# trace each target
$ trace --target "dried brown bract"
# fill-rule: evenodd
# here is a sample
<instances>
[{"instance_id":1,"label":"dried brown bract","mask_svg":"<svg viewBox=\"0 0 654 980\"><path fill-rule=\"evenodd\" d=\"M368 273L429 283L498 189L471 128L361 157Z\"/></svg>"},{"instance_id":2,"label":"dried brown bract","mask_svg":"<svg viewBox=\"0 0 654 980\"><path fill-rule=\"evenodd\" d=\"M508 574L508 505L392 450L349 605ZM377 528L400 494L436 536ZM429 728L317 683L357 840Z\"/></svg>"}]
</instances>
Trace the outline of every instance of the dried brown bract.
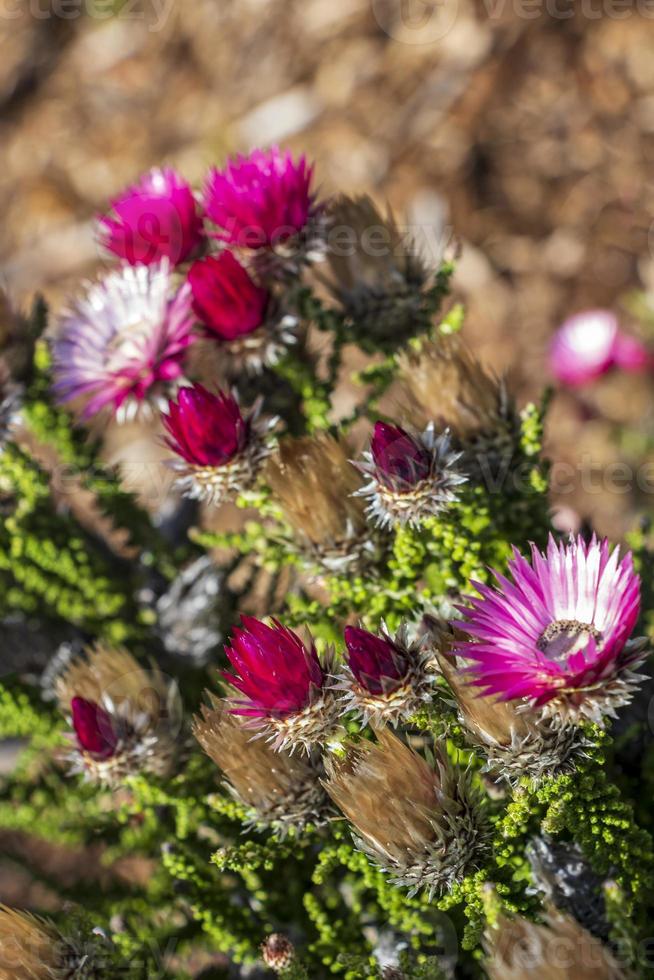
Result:
<instances>
[{"instance_id":1,"label":"dried brown bract","mask_svg":"<svg viewBox=\"0 0 654 980\"><path fill-rule=\"evenodd\" d=\"M330 776L325 785L327 791L351 823L356 833L355 842L375 863L392 876L393 883L409 888L412 895L424 887L431 894L445 891L473 869L484 848L487 832L480 794L475 791L468 774L452 766L444 753L438 752L432 765L387 730L379 733L377 742L361 742L344 760L333 764Z\"/></svg>"},{"instance_id":2,"label":"dried brown bract","mask_svg":"<svg viewBox=\"0 0 654 980\"><path fill-rule=\"evenodd\" d=\"M280 443L278 454L270 459L266 468L266 478L287 520L297 535L302 549L315 563L332 572L339 572L362 567L375 555L375 549L365 517L365 505L360 498L352 495L361 487L359 475L349 459L350 451L341 439L323 433L299 438L287 438Z\"/></svg>"},{"instance_id":3,"label":"dried brown bract","mask_svg":"<svg viewBox=\"0 0 654 980\"><path fill-rule=\"evenodd\" d=\"M266 741L245 729L223 701L210 694L211 705L202 705L201 715L194 718L193 732L197 740L207 754L223 772L232 795L248 809L251 823L284 832L291 827L301 829L309 823L318 824L323 822L330 812L329 801L319 781L319 771L309 762L281 751L274 751Z\"/></svg>"},{"instance_id":4,"label":"dried brown bract","mask_svg":"<svg viewBox=\"0 0 654 980\"><path fill-rule=\"evenodd\" d=\"M585 930L573 919L552 908L548 910L544 924L537 924L520 917L510 918L501 915L495 927L487 934L485 944L488 957L484 967L490 980L569 980L573 977L577 980L626 980L627 976L606 946Z\"/></svg>"}]
</instances>

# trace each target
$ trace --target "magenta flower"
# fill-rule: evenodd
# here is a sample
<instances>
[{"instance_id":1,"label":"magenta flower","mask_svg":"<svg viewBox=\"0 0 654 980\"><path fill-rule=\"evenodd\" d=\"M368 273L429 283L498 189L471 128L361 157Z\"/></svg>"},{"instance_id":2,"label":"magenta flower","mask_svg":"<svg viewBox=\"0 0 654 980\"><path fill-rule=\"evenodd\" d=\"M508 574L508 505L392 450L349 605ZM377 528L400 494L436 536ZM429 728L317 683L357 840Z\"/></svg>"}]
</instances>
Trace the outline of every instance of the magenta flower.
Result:
<instances>
[{"instance_id":1,"label":"magenta flower","mask_svg":"<svg viewBox=\"0 0 654 980\"><path fill-rule=\"evenodd\" d=\"M436 435L434 424L430 423L422 433L415 435L398 426L378 421L375 426L369 452L364 452L362 461L355 464L369 481L354 494L368 499L367 515L378 525L384 527L408 525L418 526L426 520L437 516L457 499L457 490L467 479L457 466L462 454L452 451L449 430Z\"/></svg>"},{"instance_id":2,"label":"magenta flower","mask_svg":"<svg viewBox=\"0 0 654 980\"><path fill-rule=\"evenodd\" d=\"M171 400L168 405L168 414L161 417L168 434L165 442L175 453L188 463L197 466L219 467L226 464L245 449L249 436L249 423L244 418L234 397L224 393L212 394L199 383L193 386L180 388L176 401Z\"/></svg>"},{"instance_id":3,"label":"magenta flower","mask_svg":"<svg viewBox=\"0 0 654 980\"><path fill-rule=\"evenodd\" d=\"M271 627L250 616L241 616L242 628L233 629L231 644L225 650L234 672L221 672L225 681L243 695L242 699L232 699L232 713L250 718L250 724L269 733L277 749L288 747L292 750L300 744L307 752L313 745L322 743L333 732L338 714L333 693L326 689L327 673L312 644L309 649L296 634L273 618Z\"/></svg>"},{"instance_id":4,"label":"magenta flower","mask_svg":"<svg viewBox=\"0 0 654 980\"><path fill-rule=\"evenodd\" d=\"M394 636L390 636L383 625L379 635L357 627L347 626L344 634L347 651L346 662L334 689L343 693L344 712L355 711L366 724L380 725L389 724L396 725L401 719L411 717L424 701L430 700L434 675L429 669L431 654L425 650L420 640L410 640L408 625L403 624Z\"/></svg>"},{"instance_id":5,"label":"magenta flower","mask_svg":"<svg viewBox=\"0 0 654 980\"><path fill-rule=\"evenodd\" d=\"M106 248L131 265L155 263L166 257L174 265L181 263L199 246L203 238L202 223L191 188L172 168L152 169L136 183L111 202L112 212L100 219L102 242Z\"/></svg>"},{"instance_id":6,"label":"magenta flower","mask_svg":"<svg viewBox=\"0 0 654 980\"><path fill-rule=\"evenodd\" d=\"M74 697L71 703L71 714L73 727L81 750L89 753L100 759L107 759L114 756L119 742L119 737L115 730L109 715L105 710L98 705L81 697Z\"/></svg>"},{"instance_id":7,"label":"magenta flower","mask_svg":"<svg viewBox=\"0 0 654 980\"><path fill-rule=\"evenodd\" d=\"M53 344L54 392L62 402L80 398L85 400L84 417L93 416L107 406L111 406L120 422L132 417L151 400L159 401L171 382L182 376L184 352L192 340L193 321L190 287L186 284L171 298L171 282L167 260L155 266L125 266L91 287L62 318L60 334Z\"/></svg>"},{"instance_id":8,"label":"magenta flower","mask_svg":"<svg viewBox=\"0 0 654 980\"><path fill-rule=\"evenodd\" d=\"M629 670L644 659L641 642L627 642L637 622L640 604L640 582L629 553L620 561L618 548L610 552L607 541L572 539L567 545L557 544L551 536L545 556L533 545L531 566L516 549L509 566L514 582L495 572L499 589L474 583L482 598L469 598L469 606L459 607L465 618L453 624L473 639L457 644L457 654L474 662L468 672L485 695L495 695L501 700L526 698L551 712L577 720L585 717L600 723L604 715L613 715L615 707L628 702L639 678Z\"/></svg>"},{"instance_id":9,"label":"magenta flower","mask_svg":"<svg viewBox=\"0 0 654 980\"><path fill-rule=\"evenodd\" d=\"M383 695L395 690L404 683L411 669L411 664L406 650L386 636L379 636L357 627L347 626L344 635L348 653L347 663L357 683L369 693L375 695Z\"/></svg>"},{"instance_id":10,"label":"magenta flower","mask_svg":"<svg viewBox=\"0 0 654 980\"><path fill-rule=\"evenodd\" d=\"M615 366L631 372L642 370L649 364L651 359L647 350L639 340L623 333L614 314L605 310L591 310L569 317L554 335L550 351L550 364L553 375L561 383L572 386L584 385L602 375Z\"/></svg>"},{"instance_id":11,"label":"magenta flower","mask_svg":"<svg viewBox=\"0 0 654 980\"><path fill-rule=\"evenodd\" d=\"M178 458L171 464L180 475L176 485L186 496L207 501L215 506L252 487L256 481L263 462L271 452L272 444L269 433L277 422L276 418L263 418L259 416L260 401L250 412L243 414L236 399L232 395L221 392L213 394L199 384L180 389L176 402L171 400L162 420L168 434L165 441Z\"/></svg>"},{"instance_id":12,"label":"magenta flower","mask_svg":"<svg viewBox=\"0 0 654 980\"><path fill-rule=\"evenodd\" d=\"M419 482L428 478L432 467L432 457L426 448L405 430L398 426L378 421L375 425L370 449L375 466L378 481L389 489L397 492L408 491Z\"/></svg>"},{"instance_id":13,"label":"magenta flower","mask_svg":"<svg viewBox=\"0 0 654 980\"><path fill-rule=\"evenodd\" d=\"M221 240L237 246L254 249L267 248L287 241L306 227L314 209L314 200L311 190L313 168L308 166L304 156L295 162L290 154L273 147L268 150L254 150L248 157L239 156L220 171L214 168L209 174L204 193L206 214L220 229L213 235Z\"/></svg>"},{"instance_id":14,"label":"magenta flower","mask_svg":"<svg viewBox=\"0 0 654 980\"><path fill-rule=\"evenodd\" d=\"M209 331L223 341L232 341L237 338L251 333L264 323L269 299L269 292L256 284L230 251L225 251L221 255L196 261L191 267L188 277L193 294L193 308L198 318Z\"/></svg>"},{"instance_id":15,"label":"magenta flower","mask_svg":"<svg viewBox=\"0 0 654 980\"><path fill-rule=\"evenodd\" d=\"M299 712L310 704L323 687L325 675L314 647L308 649L296 634L273 619L272 627L252 617L242 616L242 628L233 629L231 644L224 649L236 673L223 672L224 679L244 695L246 700L235 702L234 713L254 717L282 716Z\"/></svg>"}]
</instances>

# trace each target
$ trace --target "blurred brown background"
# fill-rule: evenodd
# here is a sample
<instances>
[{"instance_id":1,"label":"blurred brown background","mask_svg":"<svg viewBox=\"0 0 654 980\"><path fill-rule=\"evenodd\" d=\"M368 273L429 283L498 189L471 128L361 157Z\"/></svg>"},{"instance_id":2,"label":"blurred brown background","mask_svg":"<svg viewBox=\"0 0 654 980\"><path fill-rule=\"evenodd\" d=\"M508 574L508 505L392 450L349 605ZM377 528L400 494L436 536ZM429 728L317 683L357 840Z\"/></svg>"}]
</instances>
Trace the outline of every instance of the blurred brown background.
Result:
<instances>
[{"instance_id":1,"label":"blurred brown background","mask_svg":"<svg viewBox=\"0 0 654 980\"><path fill-rule=\"evenodd\" d=\"M114 193L148 167L166 160L199 184L208 166L257 143L280 142L316 158L319 181L325 190L368 191L389 202L412 224L426 228L444 222L464 244L456 288L469 307L467 334L485 358L503 370L510 368L521 397L535 396L546 379L547 337L566 315L592 305L623 309L627 295L654 280L652 245L654 126L654 2L650 0L440 0L209 0L0 0L0 259L3 279L19 302L40 288L57 307L76 281L103 261L94 239L93 216ZM654 430L651 378L616 377L599 383L582 400L559 395L552 414L550 444L553 457L602 473L607 463L650 453L644 434ZM647 500L612 490L582 491L578 471L563 502L617 535Z\"/></svg>"}]
</instances>

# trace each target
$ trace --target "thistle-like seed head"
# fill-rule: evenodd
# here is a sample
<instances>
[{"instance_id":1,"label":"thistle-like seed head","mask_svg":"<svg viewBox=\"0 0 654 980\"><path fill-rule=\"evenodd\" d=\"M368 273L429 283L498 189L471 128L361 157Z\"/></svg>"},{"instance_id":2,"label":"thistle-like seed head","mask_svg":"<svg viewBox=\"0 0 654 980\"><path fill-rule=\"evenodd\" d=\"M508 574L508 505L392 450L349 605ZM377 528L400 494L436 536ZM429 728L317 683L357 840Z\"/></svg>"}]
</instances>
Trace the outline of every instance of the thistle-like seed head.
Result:
<instances>
[{"instance_id":1,"label":"thistle-like seed head","mask_svg":"<svg viewBox=\"0 0 654 980\"><path fill-rule=\"evenodd\" d=\"M375 550L366 522L363 502L354 495L361 485L355 466L350 463L347 446L342 440L321 433L308 437L284 439L280 444L278 454L271 458L266 467L266 479L288 522L296 534L302 550L312 562L333 572L345 572L363 567L374 558Z\"/></svg>"},{"instance_id":2,"label":"thistle-like seed head","mask_svg":"<svg viewBox=\"0 0 654 980\"><path fill-rule=\"evenodd\" d=\"M467 452L467 460L469 464L475 460L481 465L489 454L501 455L514 450L520 425L519 417L504 383L487 371L463 343L459 335L450 335L427 340L399 356L400 397L407 418L419 429L433 421L440 429L449 428L456 440Z\"/></svg>"},{"instance_id":3,"label":"thistle-like seed head","mask_svg":"<svg viewBox=\"0 0 654 980\"><path fill-rule=\"evenodd\" d=\"M250 822L256 826L270 827L282 834L290 828L302 829L307 823L322 824L330 811L329 802L319 780L320 772L312 763L280 751L276 752L263 740L259 738L230 712L228 703L210 694L211 705L202 705L201 715L194 718L193 733L206 753L224 773L230 791L235 798L249 809Z\"/></svg>"},{"instance_id":4,"label":"thistle-like seed head","mask_svg":"<svg viewBox=\"0 0 654 980\"><path fill-rule=\"evenodd\" d=\"M538 924L521 917L509 918L501 914L496 924L486 935L485 945L488 957L484 965L490 980L571 980L626 980L627 976L606 946L585 930L573 919L551 907L547 912L544 923Z\"/></svg>"},{"instance_id":5,"label":"thistle-like seed head","mask_svg":"<svg viewBox=\"0 0 654 980\"><path fill-rule=\"evenodd\" d=\"M158 669L144 670L128 651L99 644L87 651L85 656L74 660L57 682L56 692L61 708L70 718L73 731L73 744L68 756L71 771L84 774L87 779L110 786L117 786L127 777L142 771L164 776L172 770L177 755L179 730L181 722L181 705L176 684L165 679Z\"/></svg>"},{"instance_id":6,"label":"thistle-like seed head","mask_svg":"<svg viewBox=\"0 0 654 980\"><path fill-rule=\"evenodd\" d=\"M487 831L480 796L473 788L469 776L452 766L444 753L438 752L432 765L388 731L379 732L378 742L360 742L345 760L332 762L330 775L324 787L354 827L356 844L377 865L392 876L393 883L408 888L413 895L424 887L429 894L446 891L473 869L485 845Z\"/></svg>"},{"instance_id":7,"label":"thistle-like seed head","mask_svg":"<svg viewBox=\"0 0 654 980\"><path fill-rule=\"evenodd\" d=\"M390 210L383 216L368 196L353 198L341 196L331 205L328 218L332 239L326 255L328 271L324 281L350 320L350 330L357 341L367 349L394 350L415 332L421 318L426 322L424 311L425 299L424 291L428 282L429 272L415 245L399 228ZM349 241L340 243L340 234L346 234Z\"/></svg>"}]
</instances>

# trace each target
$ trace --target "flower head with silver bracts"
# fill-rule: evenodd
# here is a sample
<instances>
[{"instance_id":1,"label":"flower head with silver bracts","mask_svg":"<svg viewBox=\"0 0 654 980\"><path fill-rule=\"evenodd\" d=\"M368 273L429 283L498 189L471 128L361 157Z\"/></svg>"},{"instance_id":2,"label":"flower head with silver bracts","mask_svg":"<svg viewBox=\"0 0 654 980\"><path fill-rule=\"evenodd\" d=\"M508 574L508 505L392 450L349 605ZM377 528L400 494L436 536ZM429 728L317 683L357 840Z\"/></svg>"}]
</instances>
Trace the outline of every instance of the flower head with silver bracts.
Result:
<instances>
[{"instance_id":1,"label":"flower head with silver bracts","mask_svg":"<svg viewBox=\"0 0 654 980\"><path fill-rule=\"evenodd\" d=\"M242 695L229 698L230 709L234 714L244 717L246 726L261 732L277 751L286 749L291 753L298 748L309 754L314 747L327 744L334 739L340 727L338 719L340 714L335 693L328 686L328 676L332 661L331 651L321 661L313 644L306 645L298 635L274 619L271 626L249 616L241 616L242 626L233 630L230 645L224 648L234 672L222 671L223 680Z\"/></svg>"},{"instance_id":2,"label":"flower head with silver bracts","mask_svg":"<svg viewBox=\"0 0 654 980\"><path fill-rule=\"evenodd\" d=\"M276 752L265 740L256 738L230 710L229 704L210 694L210 705L203 705L199 716L194 718L193 733L205 752L223 772L231 795L248 810L248 823L256 827L273 829L282 837L291 829L302 830L307 824L320 825L334 812L320 782L321 769L312 759L307 760L281 751Z\"/></svg>"},{"instance_id":3,"label":"flower head with silver bracts","mask_svg":"<svg viewBox=\"0 0 654 980\"><path fill-rule=\"evenodd\" d=\"M456 654L472 664L468 669L469 680L487 694L505 702L523 698L559 723L589 721L602 725L607 717L614 717L617 708L628 703L644 678L634 672L647 656L645 640L630 640L640 610L640 579L634 569L631 553L620 560L618 547L611 551L607 540L585 542L580 536L560 545L551 537L544 555L533 545L531 565L516 549L509 567L514 583L496 572L497 589L473 582L480 596L459 607L464 619L452 624L471 638L456 643Z\"/></svg>"},{"instance_id":4,"label":"flower head with silver bracts","mask_svg":"<svg viewBox=\"0 0 654 980\"><path fill-rule=\"evenodd\" d=\"M344 712L355 710L365 724L380 726L386 723L394 725L413 714L424 702L430 700L435 675L427 670L432 654L425 652L420 641L410 639L409 627L404 623L392 638L383 624L379 635L354 626L346 627L344 635L347 649L346 662L337 678L335 689L344 693L341 699Z\"/></svg>"},{"instance_id":5,"label":"flower head with silver bracts","mask_svg":"<svg viewBox=\"0 0 654 980\"><path fill-rule=\"evenodd\" d=\"M189 272L189 280L193 294L193 308L207 335L218 343L229 375L234 375L243 370L250 374L258 374L267 366L274 365L288 348L298 341L299 319L284 308L269 289L258 284L230 251L224 251L220 255L207 257L194 263Z\"/></svg>"},{"instance_id":6,"label":"flower head with silver bracts","mask_svg":"<svg viewBox=\"0 0 654 980\"><path fill-rule=\"evenodd\" d=\"M129 776L142 772L165 776L171 772L178 753L178 738L181 721L181 704L176 684L166 679L158 669L144 670L127 650L98 645L87 651L86 656L74 661L57 682L57 695L62 711L69 715L72 729L72 746L68 756L71 772L84 774L86 779L112 787L119 785Z\"/></svg>"},{"instance_id":7,"label":"flower head with silver bracts","mask_svg":"<svg viewBox=\"0 0 654 980\"><path fill-rule=\"evenodd\" d=\"M89 287L86 295L77 300L61 320L60 332L53 345L54 392L61 401L79 400L84 403L83 416L88 419L109 406L119 422L128 421L141 412L151 412L153 404L160 408L171 388L182 376L185 351L192 341L193 318L190 287L186 284L173 294L169 262L165 260L153 265L125 266Z\"/></svg>"},{"instance_id":8,"label":"flower head with silver bracts","mask_svg":"<svg viewBox=\"0 0 654 980\"><path fill-rule=\"evenodd\" d=\"M257 478L263 462L272 450L271 432L278 419L259 417L261 402L257 403L249 413L243 414L234 395L221 392L213 394L199 384L180 389L176 401L171 399L162 420L167 431L166 444L178 457L171 464L180 475L176 485L186 496L206 501L215 506L252 487Z\"/></svg>"},{"instance_id":9,"label":"flower head with silver bracts","mask_svg":"<svg viewBox=\"0 0 654 980\"><path fill-rule=\"evenodd\" d=\"M456 468L462 454L451 451L449 431L436 435L434 424L430 423L421 435L415 435L398 426L378 421L375 425L370 451L365 453L363 462L354 463L370 481L355 493L369 500L367 514L380 526L406 525L417 526L428 517L436 516L456 500L457 488L468 479Z\"/></svg>"},{"instance_id":10,"label":"flower head with silver bracts","mask_svg":"<svg viewBox=\"0 0 654 980\"><path fill-rule=\"evenodd\" d=\"M355 843L381 869L392 876L392 883L408 888L410 896L425 888L429 896L446 892L474 869L486 845L488 831L480 794L475 791L468 774L451 765L445 754L438 753L432 764L385 729L378 733L377 742L362 741L342 760L330 760L331 773L325 783L326 790L353 826Z\"/></svg>"}]
</instances>

